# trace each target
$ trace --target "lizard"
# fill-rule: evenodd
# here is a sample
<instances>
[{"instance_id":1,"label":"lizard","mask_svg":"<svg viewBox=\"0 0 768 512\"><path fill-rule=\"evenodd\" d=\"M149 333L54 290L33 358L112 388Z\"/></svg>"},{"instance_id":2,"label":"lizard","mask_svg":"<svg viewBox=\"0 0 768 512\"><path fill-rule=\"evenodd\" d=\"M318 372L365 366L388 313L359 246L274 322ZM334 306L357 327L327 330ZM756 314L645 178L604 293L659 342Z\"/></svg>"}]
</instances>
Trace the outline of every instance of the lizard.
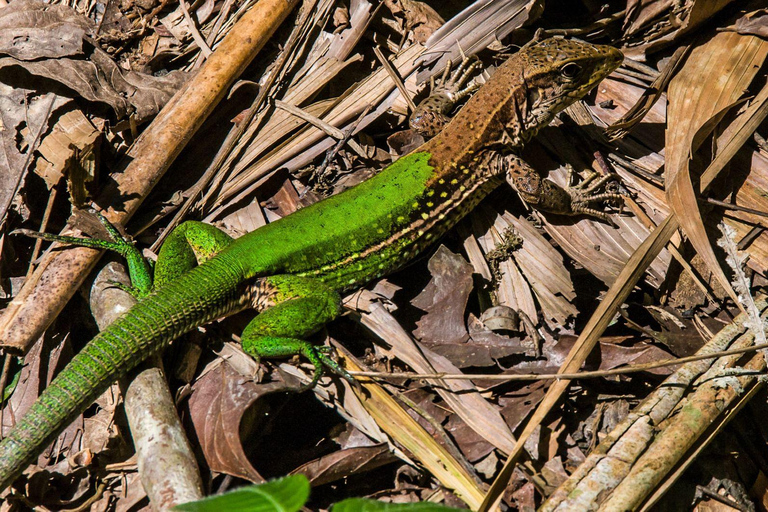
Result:
<instances>
[{"instance_id":1,"label":"lizard","mask_svg":"<svg viewBox=\"0 0 768 512\"><path fill-rule=\"evenodd\" d=\"M184 333L212 321L252 307L258 313L240 336L243 350L256 359L302 355L315 366L311 387L319 380L325 366L345 378L352 379L330 356L329 347L314 345L304 339L341 313L340 294L400 269L442 236L504 179L513 184L525 201L542 211L570 215L597 213L588 206L613 195L594 193L595 188L561 187L541 176L515 153L559 112L582 97L623 62L623 53L612 47L552 37L522 48L502 64L451 120L435 117L441 128L436 135L371 178L339 194L326 198L234 240L213 226L189 220L175 228L161 248L153 271L134 245L121 238L116 229L106 224L112 241L29 233L44 239L117 251L127 259L133 293L141 298L124 315L94 337L53 380L0 444L0 489L5 489L62 430L116 380Z\"/></svg>"}]
</instances>

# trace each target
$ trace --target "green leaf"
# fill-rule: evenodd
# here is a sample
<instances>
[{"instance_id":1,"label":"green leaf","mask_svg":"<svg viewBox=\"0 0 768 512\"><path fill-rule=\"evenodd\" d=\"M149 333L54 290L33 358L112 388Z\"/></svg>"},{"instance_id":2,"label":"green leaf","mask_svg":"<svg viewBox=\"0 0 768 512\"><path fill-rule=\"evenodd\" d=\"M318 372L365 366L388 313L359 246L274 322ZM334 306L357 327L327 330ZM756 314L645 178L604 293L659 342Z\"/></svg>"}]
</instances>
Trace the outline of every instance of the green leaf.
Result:
<instances>
[{"instance_id":1,"label":"green leaf","mask_svg":"<svg viewBox=\"0 0 768 512\"><path fill-rule=\"evenodd\" d=\"M367 499L355 498L351 498L342 501L333 505L332 512L446 512L462 510L430 502L410 503L397 504Z\"/></svg>"},{"instance_id":2,"label":"green leaf","mask_svg":"<svg viewBox=\"0 0 768 512\"><path fill-rule=\"evenodd\" d=\"M188 512L218 512L222 511L243 512L294 512L300 510L308 498L310 488L308 479L303 475L295 475L275 480L262 484L239 488L233 491L176 506L173 510Z\"/></svg>"}]
</instances>

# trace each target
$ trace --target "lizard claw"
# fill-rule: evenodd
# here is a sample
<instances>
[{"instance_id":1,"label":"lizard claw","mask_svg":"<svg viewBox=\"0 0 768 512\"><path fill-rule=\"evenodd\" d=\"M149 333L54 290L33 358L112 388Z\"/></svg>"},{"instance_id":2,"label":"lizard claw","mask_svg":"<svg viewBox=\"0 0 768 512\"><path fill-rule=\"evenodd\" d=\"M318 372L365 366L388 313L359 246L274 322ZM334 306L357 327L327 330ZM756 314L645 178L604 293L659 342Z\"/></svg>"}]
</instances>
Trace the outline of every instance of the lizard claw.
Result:
<instances>
[{"instance_id":1,"label":"lizard claw","mask_svg":"<svg viewBox=\"0 0 768 512\"><path fill-rule=\"evenodd\" d=\"M310 383L299 387L297 391L302 392L314 388L317 384L327 368L337 375L345 379L353 386L359 386L359 383L330 356L333 352L333 348L326 345L316 346L308 344L302 345L302 349L301 353L313 364L314 368L313 377Z\"/></svg>"},{"instance_id":2,"label":"lizard claw","mask_svg":"<svg viewBox=\"0 0 768 512\"><path fill-rule=\"evenodd\" d=\"M623 201L624 195L620 193L604 192L597 193L602 190L605 184L611 181L618 180L618 177L614 174L605 175L596 180L598 173L593 172L579 183L575 185L570 184L575 173L572 167L568 165L568 185L565 190L570 197L570 209L572 215L582 214L598 218L609 223L615 227L615 222L610 218L606 212L592 208L593 204L606 201Z\"/></svg>"},{"instance_id":3,"label":"lizard claw","mask_svg":"<svg viewBox=\"0 0 768 512\"><path fill-rule=\"evenodd\" d=\"M436 135L449 121L448 115L458 102L479 88L480 84L475 82L465 87L473 73L480 65L480 61L475 57L465 57L459 67L451 74L452 61L448 61L442 76L435 82L434 75L430 80L430 95L419 104L411 115L409 121L409 126L425 138L430 138Z\"/></svg>"}]
</instances>

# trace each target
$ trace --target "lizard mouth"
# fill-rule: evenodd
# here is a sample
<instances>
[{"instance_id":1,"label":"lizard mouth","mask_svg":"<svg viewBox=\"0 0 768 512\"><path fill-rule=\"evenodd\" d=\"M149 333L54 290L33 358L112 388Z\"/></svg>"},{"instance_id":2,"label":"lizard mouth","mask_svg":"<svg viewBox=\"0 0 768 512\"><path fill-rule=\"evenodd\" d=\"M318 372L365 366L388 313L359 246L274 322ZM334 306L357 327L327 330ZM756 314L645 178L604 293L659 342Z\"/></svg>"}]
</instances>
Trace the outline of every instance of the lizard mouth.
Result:
<instances>
[{"instance_id":1,"label":"lizard mouth","mask_svg":"<svg viewBox=\"0 0 768 512\"><path fill-rule=\"evenodd\" d=\"M575 90L569 96L579 99L583 97L601 81L609 75L619 67L623 61L624 57L621 51L611 46L595 45L598 61L600 64L595 66L589 79L585 81L583 85Z\"/></svg>"}]
</instances>

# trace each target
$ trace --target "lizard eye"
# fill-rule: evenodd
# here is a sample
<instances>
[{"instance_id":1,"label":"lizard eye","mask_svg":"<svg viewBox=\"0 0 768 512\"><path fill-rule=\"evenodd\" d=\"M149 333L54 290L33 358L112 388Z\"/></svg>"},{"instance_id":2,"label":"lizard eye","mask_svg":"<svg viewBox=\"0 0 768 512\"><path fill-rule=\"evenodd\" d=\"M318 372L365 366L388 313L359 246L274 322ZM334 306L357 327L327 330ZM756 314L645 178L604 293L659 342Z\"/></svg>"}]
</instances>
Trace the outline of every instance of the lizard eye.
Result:
<instances>
[{"instance_id":1,"label":"lizard eye","mask_svg":"<svg viewBox=\"0 0 768 512\"><path fill-rule=\"evenodd\" d=\"M577 63L570 62L561 67L560 71L562 76L568 79L572 79L578 75L582 68Z\"/></svg>"}]
</instances>

